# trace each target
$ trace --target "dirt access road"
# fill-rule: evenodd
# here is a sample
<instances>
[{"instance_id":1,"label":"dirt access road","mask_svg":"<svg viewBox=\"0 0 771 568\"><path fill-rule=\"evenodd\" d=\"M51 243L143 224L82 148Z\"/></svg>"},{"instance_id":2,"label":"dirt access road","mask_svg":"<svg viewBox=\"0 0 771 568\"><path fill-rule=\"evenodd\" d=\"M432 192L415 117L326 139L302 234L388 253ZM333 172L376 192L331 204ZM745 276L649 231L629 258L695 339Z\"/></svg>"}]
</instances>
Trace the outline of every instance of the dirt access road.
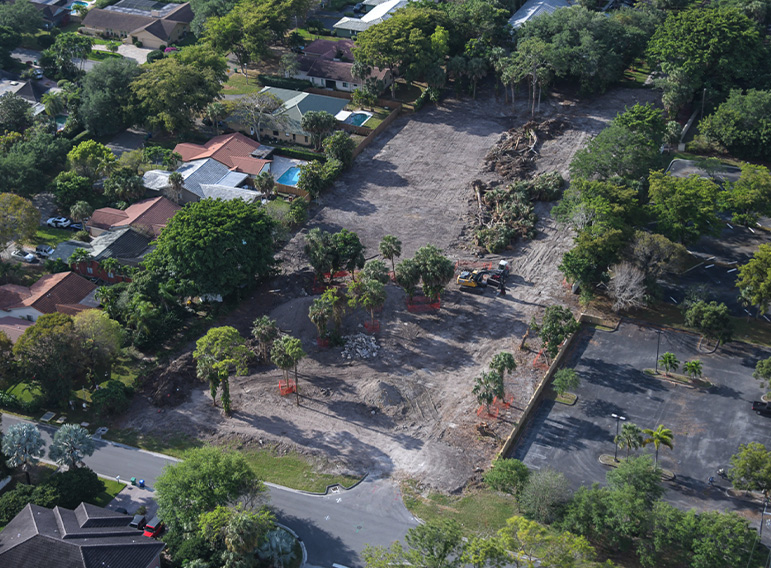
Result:
<instances>
[{"instance_id":1,"label":"dirt access road","mask_svg":"<svg viewBox=\"0 0 771 568\"><path fill-rule=\"evenodd\" d=\"M442 297L442 309L436 314L412 314L406 310L403 290L389 284L387 303L379 316L378 355L371 359L349 360L342 358L340 348L322 349L315 345L316 331L306 315L310 302L310 268L302 251L304 231L295 235L281 253L283 274L218 324L233 325L247 335L253 319L268 312L284 330L302 339L308 357L299 365L302 406L295 406L294 397L280 397L277 387L280 370L255 364L248 376L231 379L234 416L227 420L214 408L204 385L195 381L188 351L185 364L179 363L182 388L192 385L191 394L181 405L159 411L140 398L121 426L161 432L183 432L215 440L239 440L245 443L275 443L319 457L329 470L413 477L435 488L454 492L488 466L491 458L531 395L540 370L532 368L534 354L517 348L531 318L552 303L573 305L574 298L564 290L557 267L573 238L549 217L550 204L538 204L538 238L531 242L520 243L504 255L512 265L511 289L505 298L459 292L453 283ZM454 260L474 260L467 238L473 203L470 181L479 178L491 183L495 174L481 171L483 157L504 131L529 119L523 105L508 106L486 94L476 100L450 101L398 119L384 135L364 151L313 211L307 228L348 229L357 232L371 257L377 255L377 244L385 233L400 237L407 258L428 242L440 247ZM558 138L542 144L539 170L565 172L574 152L615 115L638 100L652 100L655 95L647 90L617 90L586 104L551 100L542 105L544 117L563 116L571 127ZM507 392L514 396L513 405L496 419L477 417L477 404L471 393L473 381L501 349L515 353L520 363L516 372L507 378ZM347 315L343 333L359 333L368 315L361 310ZM490 424L480 435L479 424L484 421Z\"/></svg>"}]
</instances>

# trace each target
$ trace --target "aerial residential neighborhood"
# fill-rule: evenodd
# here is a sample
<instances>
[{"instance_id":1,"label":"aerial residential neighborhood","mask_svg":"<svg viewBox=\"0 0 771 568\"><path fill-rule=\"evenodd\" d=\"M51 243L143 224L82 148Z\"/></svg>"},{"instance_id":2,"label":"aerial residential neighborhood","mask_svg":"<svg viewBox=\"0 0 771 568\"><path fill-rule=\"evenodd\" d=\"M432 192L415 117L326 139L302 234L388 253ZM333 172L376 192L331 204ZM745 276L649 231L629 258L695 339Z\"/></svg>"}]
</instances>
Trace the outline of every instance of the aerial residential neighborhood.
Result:
<instances>
[{"instance_id":1,"label":"aerial residential neighborhood","mask_svg":"<svg viewBox=\"0 0 771 568\"><path fill-rule=\"evenodd\" d=\"M420 568L765 568L771 561L771 0L190 0L11 0L0 9L0 568L385 568L399 565Z\"/></svg>"}]
</instances>

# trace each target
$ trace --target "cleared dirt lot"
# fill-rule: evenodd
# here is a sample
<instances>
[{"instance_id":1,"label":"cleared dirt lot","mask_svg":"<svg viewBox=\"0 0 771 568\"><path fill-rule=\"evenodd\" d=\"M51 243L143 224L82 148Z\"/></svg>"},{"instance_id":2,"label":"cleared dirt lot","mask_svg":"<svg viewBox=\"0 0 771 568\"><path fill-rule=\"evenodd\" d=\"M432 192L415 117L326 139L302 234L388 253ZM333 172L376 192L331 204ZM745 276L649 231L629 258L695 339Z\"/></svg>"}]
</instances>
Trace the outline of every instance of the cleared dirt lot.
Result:
<instances>
[{"instance_id":1,"label":"cleared dirt lot","mask_svg":"<svg viewBox=\"0 0 771 568\"><path fill-rule=\"evenodd\" d=\"M436 314L411 314L406 310L403 290L389 285L387 302L379 317L382 328L376 338L381 348L376 358L350 361L341 357L339 348L321 349L315 345L316 330L308 319L310 268L302 252L303 234L296 235L281 253L284 273L219 324L234 325L246 335L254 318L269 312L284 330L302 339L308 357L300 365L301 408L295 406L293 397L281 398L276 390L280 372L266 366L253 366L249 376L230 381L235 417L226 421L212 405L206 390L188 371L184 381L195 388L183 404L159 412L140 400L122 425L156 431L181 432L222 440L238 438L246 442L276 442L326 459L329 468L364 473L414 476L430 486L450 491L461 488L489 461L529 398L540 370L532 369L533 353L519 354L517 348L529 321L549 304L575 302L563 287L557 268L563 252L571 246L572 236L549 218L550 204L538 204L538 237L533 242L519 243L503 256L509 260L514 274L507 297L461 293L453 283L442 298L442 309ZM307 228L348 229L357 232L372 258L383 235L392 234L402 239L404 257L430 242L462 265L477 258L467 241L473 196L468 184L475 179L495 182L494 174L481 171L482 159L504 131L529 119L521 107L506 105L482 94L477 101L449 101L415 115L401 116L385 134L358 157L353 169L345 174L314 210ZM561 104L556 99L543 104L546 117L562 115L571 125L561 137L543 144L539 171L565 170L574 153L613 116L638 100L652 100L655 95L642 89L613 92L587 104ZM477 405L471 393L472 381L501 349L516 353L520 368L507 381L507 392L514 396L513 405L496 420L477 417ZM347 315L344 333L357 333L368 316L360 311ZM482 436L478 428L484 420L491 424ZM484 261L497 262L498 257L487 257Z\"/></svg>"}]
</instances>

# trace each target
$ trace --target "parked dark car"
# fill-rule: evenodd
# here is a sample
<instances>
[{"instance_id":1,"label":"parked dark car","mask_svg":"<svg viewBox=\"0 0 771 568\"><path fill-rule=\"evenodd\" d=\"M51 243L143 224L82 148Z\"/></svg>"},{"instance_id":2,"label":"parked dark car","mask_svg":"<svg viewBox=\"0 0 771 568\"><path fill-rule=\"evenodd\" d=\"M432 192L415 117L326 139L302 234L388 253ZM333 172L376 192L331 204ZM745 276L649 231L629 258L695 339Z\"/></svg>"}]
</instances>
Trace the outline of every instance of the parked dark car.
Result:
<instances>
[{"instance_id":1,"label":"parked dark car","mask_svg":"<svg viewBox=\"0 0 771 568\"><path fill-rule=\"evenodd\" d=\"M78 222L76 223L71 223L67 228L74 231L79 231L84 229L84 227L82 223Z\"/></svg>"},{"instance_id":2,"label":"parked dark car","mask_svg":"<svg viewBox=\"0 0 771 568\"><path fill-rule=\"evenodd\" d=\"M752 410L756 412L757 414L762 415L771 416L771 403L764 402L758 401L753 401L752 406Z\"/></svg>"},{"instance_id":3,"label":"parked dark car","mask_svg":"<svg viewBox=\"0 0 771 568\"><path fill-rule=\"evenodd\" d=\"M121 514L128 515L128 511L124 508L123 507L119 507L115 509L116 512Z\"/></svg>"},{"instance_id":4,"label":"parked dark car","mask_svg":"<svg viewBox=\"0 0 771 568\"><path fill-rule=\"evenodd\" d=\"M156 538L162 534L165 528L163 522L156 516L149 522L145 524L143 536L154 538Z\"/></svg>"},{"instance_id":5,"label":"parked dark car","mask_svg":"<svg viewBox=\"0 0 771 568\"><path fill-rule=\"evenodd\" d=\"M147 523L145 515L137 514L133 518L129 526L143 531Z\"/></svg>"},{"instance_id":6,"label":"parked dark car","mask_svg":"<svg viewBox=\"0 0 771 568\"><path fill-rule=\"evenodd\" d=\"M359 2L360 3L356 3L353 9L354 13L359 13L363 12L364 8L364 7L363 3Z\"/></svg>"}]
</instances>

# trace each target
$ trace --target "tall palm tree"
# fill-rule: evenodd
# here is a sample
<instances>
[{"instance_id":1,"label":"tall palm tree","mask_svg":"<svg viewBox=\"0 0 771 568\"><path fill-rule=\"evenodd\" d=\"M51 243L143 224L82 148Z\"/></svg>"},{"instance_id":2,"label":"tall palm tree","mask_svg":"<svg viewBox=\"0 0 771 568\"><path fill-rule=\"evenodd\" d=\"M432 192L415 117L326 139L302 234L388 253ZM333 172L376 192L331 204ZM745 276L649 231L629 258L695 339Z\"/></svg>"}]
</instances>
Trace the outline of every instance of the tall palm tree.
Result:
<instances>
[{"instance_id":1,"label":"tall palm tree","mask_svg":"<svg viewBox=\"0 0 771 568\"><path fill-rule=\"evenodd\" d=\"M660 357L659 362L665 370L665 375L669 376L669 371L676 371L679 367L679 361L674 354L670 352L666 352Z\"/></svg>"},{"instance_id":2,"label":"tall palm tree","mask_svg":"<svg viewBox=\"0 0 771 568\"><path fill-rule=\"evenodd\" d=\"M178 172L172 172L169 177L169 185L166 192L166 195L170 200L179 205L181 200L184 181L183 176Z\"/></svg>"},{"instance_id":3,"label":"tall palm tree","mask_svg":"<svg viewBox=\"0 0 771 568\"><path fill-rule=\"evenodd\" d=\"M62 113L66 108L66 99L64 94L61 92L49 92L44 94L41 100L45 108L45 113L49 116L54 117Z\"/></svg>"},{"instance_id":4,"label":"tall palm tree","mask_svg":"<svg viewBox=\"0 0 771 568\"><path fill-rule=\"evenodd\" d=\"M643 442L644 447L650 443L653 443L656 451L655 456L655 464L657 467L658 453L661 445L663 445L673 450L673 434L671 430L666 428L662 425L659 425L655 430L649 429L644 429L643 434L648 437Z\"/></svg>"},{"instance_id":5,"label":"tall palm tree","mask_svg":"<svg viewBox=\"0 0 771 568\"><path fill-rule=\"evenodd\" d=\"M700 360L696 359L691 361L687 361L684 365L684 369L688 376L694 379L702 376L702 364Z\"/></svg>"},{"instance_id":6,"label":"tall palm tree","mask_svg":"<svg viewBox=\"0 0 771 568\"><path fill-rule=\"evenodd\" d=\"M402 244L399 239L392 235L385 235L382 239L379 245L379 251L382 256L392 262L392 271L395 271L395 267L394 258L400 257L402 249Z\"/></svg>"},{"instance_id":7,"label":"tall palm tree","mask_svg":"<svg viewBox=\"0 0 771 568\"><path fill-rule=\"evenodd\" d=\"M625 423L622 427L619 435L615 437L615 443L620 447L627 447L627 459L629 456L630 450L640 448L643 444L643 432L635 423Z\"/></svg>"}]
</instances>

